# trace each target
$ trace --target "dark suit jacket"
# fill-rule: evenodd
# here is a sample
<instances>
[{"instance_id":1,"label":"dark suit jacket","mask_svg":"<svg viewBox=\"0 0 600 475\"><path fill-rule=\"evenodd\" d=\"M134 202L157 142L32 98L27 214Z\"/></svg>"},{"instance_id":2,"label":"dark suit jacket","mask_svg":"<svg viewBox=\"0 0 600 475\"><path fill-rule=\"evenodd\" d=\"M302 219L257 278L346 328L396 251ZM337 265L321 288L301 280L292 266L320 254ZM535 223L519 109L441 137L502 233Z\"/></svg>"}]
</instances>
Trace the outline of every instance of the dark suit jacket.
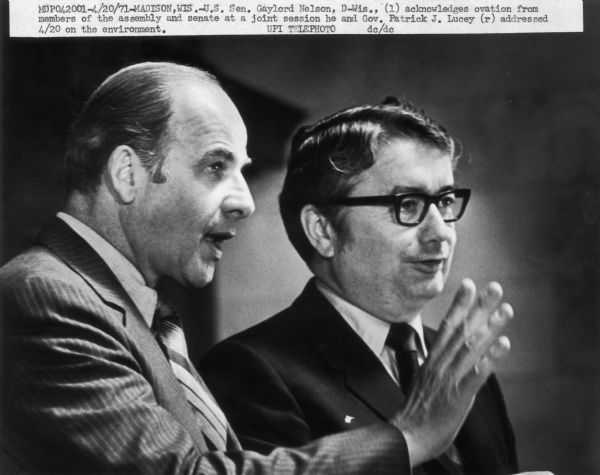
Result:
<instances>
[{"instance_id":1,"label":"dark suit jacket","mask_svg":"<svg viewBox=\"0 0 600 475\"><path fill-rule=\"evenodd\" d=\"M312 279L299 298L287 309L272 318L226 340L214 347L202 361L199 369L232 424L244 447L267 453L275 446L296 447L323 436L389 419L402 407L405 397L375 355L317 289ZM491 377L478 395L471 411L455 442L466 473L514 473L517 469L514 437L496 377ZM426 328L426 338L433 339L436 333Z\"/></svg>"},{"instance_id":2,"label":"dark suit jacket","mask_svg":"<svg viewBox=\"0 0 600 475\"><path fill-rule=\"evenodd\" d=\"M294 473L304 471L311 473L396 473L409 471L405 442L400 432L384 423L351 434L323 439L300 450L277 450L268 457L240 450L234 437L228 453L208 452L201 428L196 422L186 399L151 331L110 269L92 248L63 222L56 218L40 235L36 246L14 259L0 270L0 292L3 326L2 437L3 467L9 466L8 460L26 471L64 473Z\"/></svg>"}]
</instances>

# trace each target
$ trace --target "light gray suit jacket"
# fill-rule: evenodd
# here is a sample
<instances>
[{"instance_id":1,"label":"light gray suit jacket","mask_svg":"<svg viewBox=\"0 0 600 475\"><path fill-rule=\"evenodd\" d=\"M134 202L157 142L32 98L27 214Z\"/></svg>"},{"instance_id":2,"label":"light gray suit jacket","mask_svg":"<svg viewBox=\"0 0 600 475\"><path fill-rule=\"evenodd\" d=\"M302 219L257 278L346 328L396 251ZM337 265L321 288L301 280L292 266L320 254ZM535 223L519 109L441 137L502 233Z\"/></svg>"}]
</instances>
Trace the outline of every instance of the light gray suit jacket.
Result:
<instances>
[{"instance_id":1,"label":"light gray suit jacket","mask_svg":"<svg viewBox=\"0 0 600 475\"><path fill-rule=\"evenodd\" d=\"M344 434L323 438L301 449L277 449L267 456L241 450L233 433L228 452L209 452L203 434L167 361L146 323L110 269L94 250L62 221L56 218L39 236L35 246L15 258L0 270L0 294L3 326L2 453L22 470L35 472L76 473L356 473L409 473L408 456L404 439L399 431L384 423Z\"/></svg>"}]
</instances>

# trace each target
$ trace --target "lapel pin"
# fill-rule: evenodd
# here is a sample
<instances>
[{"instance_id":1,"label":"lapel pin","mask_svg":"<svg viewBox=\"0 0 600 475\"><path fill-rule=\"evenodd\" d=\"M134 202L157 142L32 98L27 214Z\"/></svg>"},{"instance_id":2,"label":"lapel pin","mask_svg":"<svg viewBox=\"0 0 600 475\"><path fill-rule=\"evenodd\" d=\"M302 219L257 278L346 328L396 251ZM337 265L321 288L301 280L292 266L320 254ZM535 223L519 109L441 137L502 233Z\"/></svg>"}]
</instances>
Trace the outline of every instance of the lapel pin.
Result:
<instances>
[{"instance_id":1,"label":"lapel pin","mask_svg":"<svg viewBox=\"0 0 600 475\"><path fill-rule=\"evenodd\" d=\"M347 415L346 415L344 419L344 421L346 424L350 424L355 418L355 417Z\"/></svg>"}]
</instances>

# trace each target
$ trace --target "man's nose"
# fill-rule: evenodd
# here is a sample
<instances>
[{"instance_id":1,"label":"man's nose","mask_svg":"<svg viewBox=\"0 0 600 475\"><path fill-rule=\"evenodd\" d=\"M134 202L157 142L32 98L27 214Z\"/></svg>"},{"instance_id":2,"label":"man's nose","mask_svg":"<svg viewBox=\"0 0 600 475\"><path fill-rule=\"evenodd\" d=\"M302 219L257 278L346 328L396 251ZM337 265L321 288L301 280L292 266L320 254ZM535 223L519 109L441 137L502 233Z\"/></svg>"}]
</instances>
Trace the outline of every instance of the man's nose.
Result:
<instances>
[{"instance_id":1,"label":"man's nose","mask_svg":"<svg viewBox=\"0 0 600 475\"><path fill-rule=\"evenodd\" d=\"M422 238L426 241L452 241L455 236L455 229L453 223L446 223L436 205L432 203L430 205L426 215L420 226L422 227Z\"/></svg>"},{"instance_id":2,"label":"man's nose","mask_svg":"<svg viewBox=\"0 0 600 475\"><path fill-rule=\"evenodd\" d=\"M233 181L232 188L224 203L226 213L231 216L240 219L250 216L255 210L255 204L247 183L241 172L240 175Z\"/></svg>"}]
</instances>

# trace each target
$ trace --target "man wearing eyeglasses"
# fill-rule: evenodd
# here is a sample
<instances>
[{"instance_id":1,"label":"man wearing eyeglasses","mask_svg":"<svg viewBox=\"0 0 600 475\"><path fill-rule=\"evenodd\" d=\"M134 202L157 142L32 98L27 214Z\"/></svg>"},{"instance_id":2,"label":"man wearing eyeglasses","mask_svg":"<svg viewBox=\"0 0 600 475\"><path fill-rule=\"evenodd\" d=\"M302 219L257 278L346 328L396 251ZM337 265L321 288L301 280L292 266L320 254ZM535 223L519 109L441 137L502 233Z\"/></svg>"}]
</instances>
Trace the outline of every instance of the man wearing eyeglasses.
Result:
<instances>
[{"instance_id":1,"label":"man wearing eyeglasses","mask_svg":"<svg viewBox=\"0 0 600 475\"><path fill-rule=\"evenodd\" d=\"M290 160L279 206L289 239L315 276L289 308L260 324L217 345L200 364L203 374L245 447L268 454L275 446L298 446L325 435L392 419L395 413L423 398L433 389L431 383L418 368L425 362L438 333L422 325L421 314L425 305L441 293L447 280L457 239L456 224L465 211L471 191L457 186L453 173L457 159L454 142L444 129L414 106L391 98L381 105L354 107L337 113L298 131L293 140ZM514 436L496 378L491 376L478 394L465 421L450 447L442 454L413 469L417 473L515 473L517 468ZM492 282L478 298L501 293L500 285ZM467 279L462 286L473 286ZM447 387L449 394L457 388Z\"/></svg>"}]
</instances>

